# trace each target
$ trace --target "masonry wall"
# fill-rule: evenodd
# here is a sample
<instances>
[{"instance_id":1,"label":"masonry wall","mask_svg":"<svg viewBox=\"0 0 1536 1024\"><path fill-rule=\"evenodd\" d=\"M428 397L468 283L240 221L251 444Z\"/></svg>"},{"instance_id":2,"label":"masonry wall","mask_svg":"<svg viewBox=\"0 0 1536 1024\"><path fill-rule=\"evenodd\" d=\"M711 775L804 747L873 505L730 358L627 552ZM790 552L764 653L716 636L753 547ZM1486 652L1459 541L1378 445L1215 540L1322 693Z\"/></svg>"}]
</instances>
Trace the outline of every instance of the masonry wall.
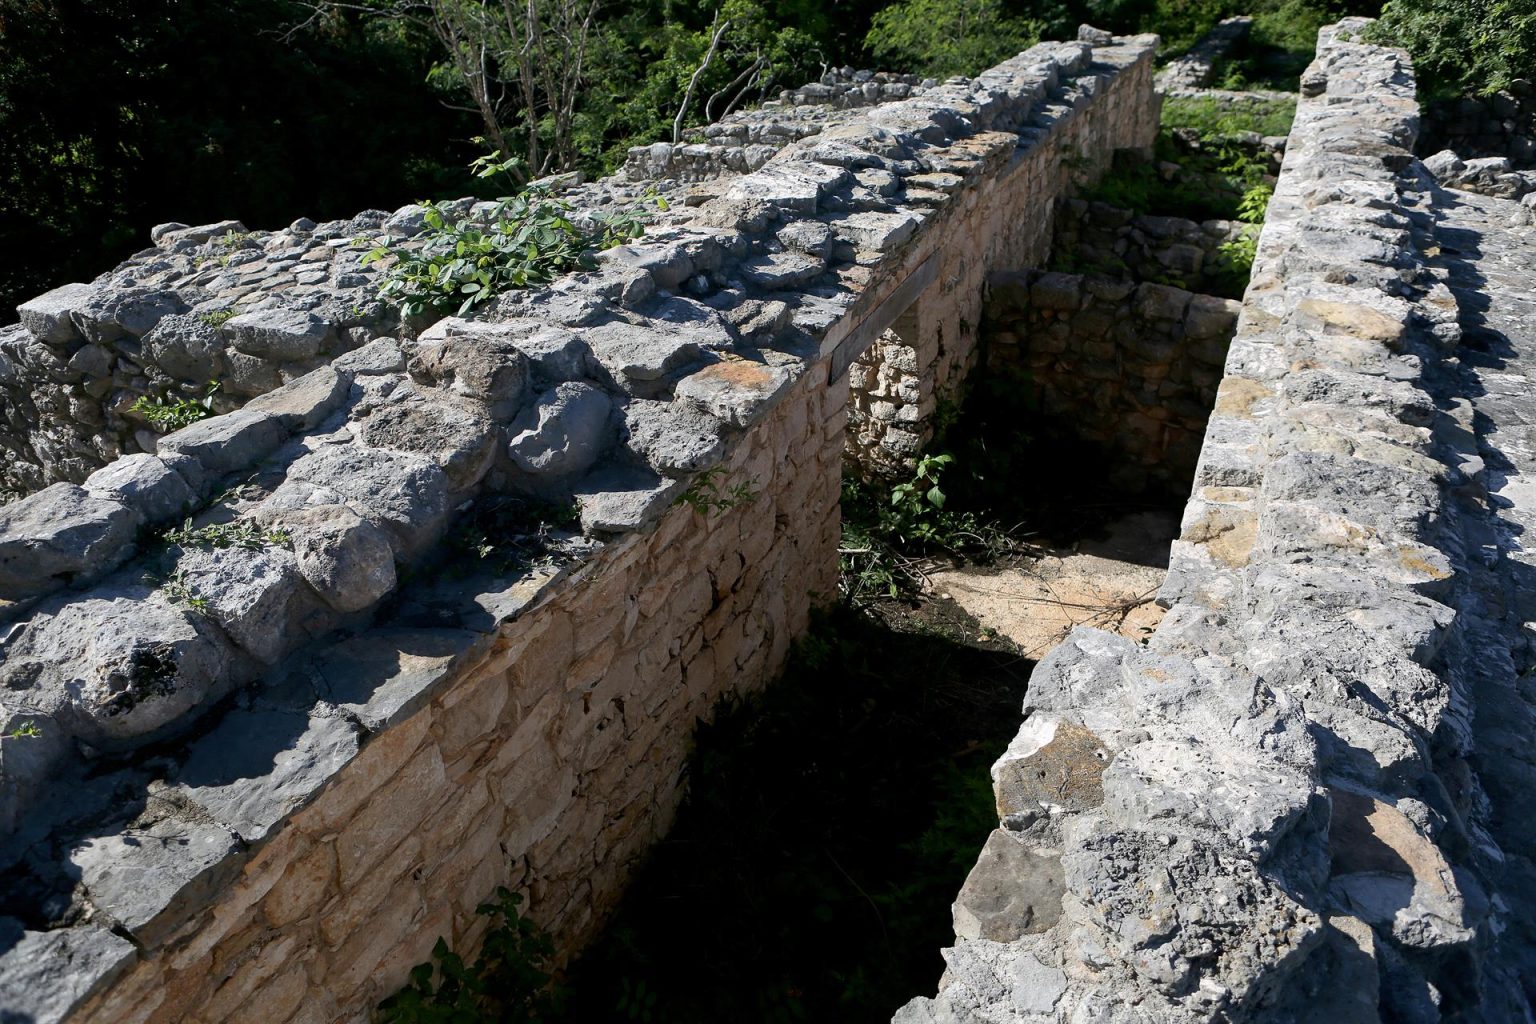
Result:
<instances>
[{"instance_id":1,"label":"masonry wall","mask_svg":"<svg viewBox=\"0 0 1536 1024\"><path fill-rule=\"evenodd\" d=\"M865 471L899 471L932 437L932 418L941 401L954 399L978 360L983 297L989 273L1043 266L1051 246L1053 213L1057 200L1107 169L1116 149L1149 148L1158 130L1160 97L1150 88L1153 73L1150 50L1109 76L1080 81L1059 103L1049 105L1031 121L1036 130L985 153L983 167L966 172L980 178L980 187L965 190L962 201L941 206L934 222L903 262L915 269L936 258L926 271L931 283L920 293L906 316L885 332L851 369L850 460ZM942 166L930 178L934 189L952 188L952 175Z\"/></svg>"},{"instance_id":2,"label":"masonry wall","mask_svg":"<svg viewBox=\"0 0 1536 1024\"><path fill-rule=\"evenodd\" d=\"M426 705L365 740L352 759L266 842L252 845L235 875L205 907L174 905L140 930L164 936L108 992L69 1018L80 1022L297 1022L348 1020L396 990L441 935L457 950L473 949L486 921L474 909L497 885L527 886L531 913L567 953L581 946L613 906L640 854L667 831L681 799L691 731L726 694L748 694L776 674L814 606L835 596L844 395L820 365L811 369L729 460L721 484L747 483L757 497L728 511L701 513L681 503L648 533L614 544L493 636L465 652L419 697ZM370 664L393 635L368 634ZM403 653L426 646L423 636L401 635ZM249 725L236 720L221 727L232 738ZM376 694L400 684L379 678Z\"/></svg>"},{"instance_id":3,"label":"masonry wall","mask_svg":"<svg viewBox=\"0 0 1536 1024\"><path fill-rule=\"evenodd\" d=\"M1512 655L1526 650L1524 616L1499 597L1525 570L1491 540L1507 528L1491 514L1469 380L1458 363L1462 311L1437 265L1437 204L1452 201L1411 156L1419 117L1407 53L1358 43L1369 21L1352 18L1321 30L1279 180L1159 601L1169 610L1145 643L1079 627L1034 669L1018 735L992 769L999 821L953 906L956 938L936 998L915 1000L895 1015L897 1024L1114 1021L1118 1024L1245 1021L1529 1021L1529 886L1521 836L1494 795L1529 771L1524 759L1501 756L1501 732L1528 714Z\"/></svg>"},{"instance_id":4,"label":"masonry wall","mask_svg":"<svg viewBox=\"0 0 1536 1024\"><path fill-rule=\"evenodd\" d=\"M1013 373L1019 381L1021 403L1081 439L1102 448L1112 461L1114 478L1129 490L1184 489L1192 477L1241 304L1154 283L1139 284L1102 276L1033 272L993 277L985 310L988 344L985 373Z\"/></svg>"},{"instance_id":5,"label":"masonry wall","mask_svg":"<svg viewBox=\"0 0 1536 1024\"><path fill-rule=\"evenodd\" d=\"M832 597L851 366L887 327L976 331L947 320L1008 239L1044 237L1050 218L997 228L982 247L955 229L989 208L997 170L1048 166L1065 138L1107 158L1118 131L1152 132L1151 37L1118 38L1089 29L1081 41L1041 44L969 80L953 80L895 102L818 114L796 106L741 116L779 148L758 171L696 182L605 179L564 193L582 216L626 206L656 186L674 200L637 241L603 251L598 267L336 355L319 342L336 324L282 299L293 290L274 266L271 303L252 282L254 310L206 327L238 331L230 346L303 353L324 363L231 411L185 427L73 484L60 482L0 508L0 731L32 734L0 749L0 1009L37 1021L352 1021L401 984L441 934L472 955L478 936L470 912L500 882L528 890L532 915L572 955L610 909L637 854L666 829L679 798L692 728L721 696L750 691L776 672L815 602ZM98 285L62 289L30 305L28 335L56 333L86 352L98 308L130 309L131 279L191 264L215 234L184 252L146 251ZM483 563L484 554L536 536L548 543L531 562ZM422 209L408 206L383 220L419 245ZM971 359L941 352L927 366L951 386ZM248 264L289 262L280 232ZM163 302L195 306L201 292L178 284ZM556 525L530 511L551 506L567 513ZM480 511L521 510L476 528Z\"/></svg>"}]
</instances>

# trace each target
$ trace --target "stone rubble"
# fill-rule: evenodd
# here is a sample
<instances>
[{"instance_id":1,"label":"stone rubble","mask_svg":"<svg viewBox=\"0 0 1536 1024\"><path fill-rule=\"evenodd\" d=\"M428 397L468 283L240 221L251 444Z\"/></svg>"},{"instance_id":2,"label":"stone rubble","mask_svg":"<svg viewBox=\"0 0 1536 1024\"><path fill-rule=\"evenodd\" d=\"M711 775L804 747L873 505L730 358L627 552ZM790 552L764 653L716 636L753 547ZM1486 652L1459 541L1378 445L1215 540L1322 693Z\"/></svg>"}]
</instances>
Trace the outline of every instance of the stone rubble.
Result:
<instances>
[{"instance_id":1,"label":"stone rubble","mask_svg":"<svg viewBox=\"0 0 1536 1024\"><path fill-rule=\"evenodd\" d=\"M1519 683L1531 657L1520 580L1527 557L1517 539L1533 504L1519 482L1528 455L1522 347L1536 342L1528 269L1532 236L1509 225L1500 200L1451 200L1410 152L1419 123L1411 66L1403 52L1354 42L1368 22L1351 18L1322 30L1289 145L1160 601L1169 611L1147 644L1081 627L1036 667L1019 736L992 769L1001 822L955 904L956 939L937 998L913 1000L895 1022L1467 1021L1528 1022L1533 968L1529 716ZM1484 280L1478 263L1498 259L1502 280Z\"/></svg>"}]
</instances>

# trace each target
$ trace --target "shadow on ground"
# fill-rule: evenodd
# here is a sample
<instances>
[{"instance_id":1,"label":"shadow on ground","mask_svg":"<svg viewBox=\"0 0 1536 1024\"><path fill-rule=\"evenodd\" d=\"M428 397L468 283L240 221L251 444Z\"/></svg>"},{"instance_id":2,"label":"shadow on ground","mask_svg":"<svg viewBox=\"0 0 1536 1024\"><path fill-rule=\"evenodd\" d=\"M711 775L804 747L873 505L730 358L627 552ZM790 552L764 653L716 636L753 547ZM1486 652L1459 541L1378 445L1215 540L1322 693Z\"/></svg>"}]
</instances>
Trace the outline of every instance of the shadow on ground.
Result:
<instances>
[{"instance_id":1,"label":"shadow on ground","mask_svg":"<svg viewBox=\"0 0 1536 1024\"><path fill-rule=\"evenodd\" d=\"M894 605L865 612L839 607L823 618L797 650L783 678L760 697L728 707L699 733L688 801L675 827L636 878L614 924L569 974L565 1020L573 1022L640 1020L661 1024L804 1021L882 1022L911 997L932 992L944 967L938 951L952 940L949 906L996 819L988 770L1016 729L1031 663L942 601L915 609Z\"/></svg>"}]
</instances>

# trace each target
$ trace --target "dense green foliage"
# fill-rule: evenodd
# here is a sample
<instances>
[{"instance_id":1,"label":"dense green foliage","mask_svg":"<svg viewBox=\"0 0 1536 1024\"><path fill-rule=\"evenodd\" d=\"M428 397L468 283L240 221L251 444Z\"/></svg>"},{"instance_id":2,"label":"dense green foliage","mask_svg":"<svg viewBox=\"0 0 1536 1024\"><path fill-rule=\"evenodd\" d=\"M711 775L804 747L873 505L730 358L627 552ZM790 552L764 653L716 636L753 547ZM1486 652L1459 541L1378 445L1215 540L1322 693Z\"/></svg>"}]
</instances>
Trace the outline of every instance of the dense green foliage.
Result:
<instances>
[{"instance_id":1,"label":"dense green foliage","mask_svg":"<svg viewBox=\"0 0 1536 1024\"><path fill-rule=\"evenodd\" d=\"M1046 26L1042 20L1011 16L1000 0L900 0L875 14L866 42L871 53L884 66L940 77L975 73L1023 50L1037 42Z\"/></svg>"},{"instance_id":2,"label":"dense green foliage","mask_svg":"<svg viewBox=\"0 0 1536 1024\"><path fill-rule=\"evenodd\" d=\"M1383 7L1381 19L1371 36L1376 40L1402 45L1412 53L1423 88L1431 95L1442 97L1461 94L1481 95L1507 88L1514 79L1536 77L1536 0L1391 0Z\"/></svg>"}]
</instances>

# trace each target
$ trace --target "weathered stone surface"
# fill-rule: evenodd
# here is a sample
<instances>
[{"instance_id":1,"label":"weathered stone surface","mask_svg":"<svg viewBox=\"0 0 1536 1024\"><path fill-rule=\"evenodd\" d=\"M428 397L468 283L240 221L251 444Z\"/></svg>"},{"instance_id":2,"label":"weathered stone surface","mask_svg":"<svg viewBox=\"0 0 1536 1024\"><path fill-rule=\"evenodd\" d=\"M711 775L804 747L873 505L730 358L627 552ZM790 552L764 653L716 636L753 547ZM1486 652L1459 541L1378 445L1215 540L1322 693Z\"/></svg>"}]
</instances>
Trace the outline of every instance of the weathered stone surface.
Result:
<instances>
[{"instance_id":1,"label":"weathered stone surface","mask_svg":"<svg viewBox=\"0 0 1536 1024\"><path fill-rule=\"evenodd\" d=\"M517 346L517 334L499 325L475 324L449 319L440 322L422 335L420 347L411 362L411 373L419 380L484 403L495 420L506 420L515 415L526 401L529 393L529 359Z\"/></svg>"},{"instance_id":2,"label":"weathered stone surface","mask_svg":"<svg viewBox=\"0 0 1536 1024\"><path fill-rule=\"evenodd\" d=\"M998 829L991 833L957 898L953 908L955 935L961 939L982 938L999 942L1012 942L1024 934L1044 931L1060 919L1061 899L1065 891L1060 860L1048 853L1031 850L1005 830Z\"/></svg>"},{"instance_id":3,"label":"weathered stone surface","mask_svg":"<svg viewBox=\"0 0 1536 1024\"><path fill-rule=\"evenodd\" d=\"M113 343L126 336L141 338L167 316L184 312L188 307L176 292L148 288L131 287L118 291L95 288L71 314L81 334L89 341L105 345Z\"/></svg>"},{"instance_id":4,"label":"weathered stone surface","mask_svg":"<svg viewBox=\"0 0 1536 1024\"><path fill-rule=\"evenodd\" d=\"M625 428L628 446L661 472L670 476L684 476L711 468L723 459L726 448L721 419L686 403L676 402L670 403L637 399L630 402L625 411Z\"/></svg>"},{"instance_id":5,"label":"weathered stone surface","mask_svg":"<svg viewBox=\"0 0 1536 1024\"><path fill-rule=\"evenodd\" d=\"M0 1001L7 1013L28 1024L62 1024L74 1009L107 985L138 957L132 944L101 926L92 924L44 932L22 931L20 923L6 918L0 928L0 986Z\"/></svg>"},{"instance_id":6,"label":"weathered stone surface","mask_svg":"<svg viewBox=\"0 0 1536 1024\"><path fill-rule=\"evenodd\" d=\"M19 501L0 508L0 597L19 598L45 593L67 583L89 581L116 566L128 556L139 518L129 505L109 497L99 496L72 484L59 483Z\"/></svg>"},{"instance_id":7,"label":"weathered stone surface","mask_svg":"<svg viewBox=\"0 0 1536 1024\"><path fill-rule=\"evenodd\" d=\"M255 410L242 410L201 420L159 439L157 450L161 455L181 455L194 459L212 476L250 467L273 452L286 435L281 421L276 415Z\"/></svg>"},{"instance_id":8,"label":"weathered stone surface","mask_svg":"<svg viewBox=\"0 0 1536 1024\"><path fill-rule=\"evenodd\" d=\"M293 812L308 803L328 780L354 757L360 745L356 728L345 718L334 715L309 715L285 710L254 710L231 713L217 728L194 744L178 776L177 792L248 843L260 841Z\"/></svg>"},{"instance_id":9,"label":"weathered stone surface","mask_svg":"<svg viewBox=\"0 0 1536 1024\"><path fill-rule=\"evenodd\" d=\"M510 425L508 451L514 463L527 473L563 476L583 472L591 467L610 445L614 434L612 402L604 392L590 385L575 382L561 384L545 392Z\"/></svg>"},{"instance_id":10,"label":"weathered stone surface","mask_svg":"<svg viewBox=\"0 0 1536 1024\"><path fill-rule=\"evenodd\" d=\"M232 653L227 641L203 619L172 604L164 593L135 582L115 578L78 601L57 597L43 604L6 645L0 678L16 702L53 718L59 727L93 745L131 745L185 724L186 712L225 693L229 684Z\"/></svg>"},{"instance_id":11,"label":"weathered stone surface","mask_svg":"<svg viewBox=\"0 0 1536 1024\"><path fill-rule=\"evenodd\" d=\"M217 379L226 369L225 357L228 341L218 328L209 323L202 314L184 313L165 316L143 337L144 355L170 375L189 380Z\"/></svg>"},{"instance_id":12,"label":"weathered stone surface","mask_svg":"<svg viewBox=\"0 0 1536 1024\"><path fill-rule=\"evenodd\" d=\"M206 896L206 891L223 883L232 868L228 861L237 848L237 838L221 827L173 818L166 818L143 829L128 827L124 832L86 839L68 852L68 862L78 874L86 897L96 910L143 942L156 943L165 939Z\"/></svg>"},{"instance_id":13,"label":"weathered stone surface","mask_svg":"<svg viewBox=\"0 0 1536 1024\"><path fill-rule=\"evenodd\" d=\"M296 621L305 610L299 599L304 585L293 552L278 543L259 549L236 547L185 550L177 564L183 580L204 601L201 612L214 620L237 645L259 661L270 664L289 651L301 637Z\"/></svg>"},{"instance_id":14,"label":"weathered stone surface","mask_svg":"<svg viewBox=\"0 0 1536 1024\"><path fill-rule=\"evenodd\" d=\"M495 455L499 433L477 403L419 394L400 398L370 412L362 422L360 435L367 446L423 455L441 468L451 486L458 490L467 490L475 486L488 469Z\"/></svg>"},{"instance_id":15,"label":"weathered stone surface","mask_svg":"<svg viewBox=\"0 0 1536 1024\"><path fill-rule=\"evenodd\" d=\"M229 320L225 326L232 335L234 347L247 354L283 362L306 359L315 356L335 338L333 325L313 313L299 310L278 308L242 313Z\"/></svg>"},{"instance_id":16,"label":"weathered stone surface","mask_svg":"<svg viewBox=\"0 0 1536 1024\"><path fill-rule=\"evenodd\" d=\"M273 391L257 397L246 404L245 410L270 415L288 432L306 431L315 428L340 407L350 391L352 379L350 374L339 372L332 367L321 367Z\"/></svg>"},{"instance_id":17,"label":"weathered stone surface","mask_svg":"<svg viewBox=\"0 0 1536 1024\"><path fill-rule=\"evenodd\" d=\"M745 428L757 420L763 412L792 383L793 377L786 368L745 360L733 359L712 364L682 379L674 390L678 399L691 403L734 427Z\"/></svg>"},{"instance_id":18,"label":"weathered stone surface","mask_svg":"<svg viewBox=\"0 0 1536 1024\"><path fill-rule=\"evenodd\" d=\"M61 286L18 306L17 313L23 326L38 340L48 344L65 345L81 336L73 319L75 311L84 306L94 294L91 284L75 283Z\"/></svg>"},{"instance_id":19,"label":"weathered stone surface","mask_svg":"<svg viewBox=\"0 0 1536 1024\"><path fill-rule=\"evenodd\" d=\"M110 499L131 508L145 523L159 523L175 519L185 513L196 500L196 495L184 478L161 459L146 453L127 456L96 472L85 480L84 489L95 497Z\"/></svg>"},{"instance_id":20,"label":"weathered stone surface","mask_svg":"<svg viewBox=\"0 0 1536 1024\"><path fill-rule=\"evenodd\" d=\"M365 519L386 529L398 553L414 554L436 539L445 523L448 511L449 479L441 468L421 455L353 445L329 445L299 460L289 468L288 481L273 496L274 507L285 508L284 496L296 490L289 485L300 483L311 485L314 490L297 504L344 504Z\"/></svg>"},{"instance_id":21,"label":"weathered stone surface","mask_svg":"<svg viewBox=\"0 0 1536 1024\"><path fill-rule=\"evenodd\" d=\"M284 514L277 520L292 535L297 569L318 595L337 611L345 613L360 611L373 605L394 589L397 581L394 551L387 534L379 527L342 505L320 505Z\"/></svg>"},{"instance_id":22,"label":"weathered stone surface","mask_svg":"<svg viewBox=\"0 0 1536 1024\"><path fill-rule=\"evenodd\" d=\"M599 468L576 484L573 489L579 507L583 529L600 533L633 531L654 520L672 503L681 488L680 482L634 468L614 466Z\"/></svg>"}]
</instances>

